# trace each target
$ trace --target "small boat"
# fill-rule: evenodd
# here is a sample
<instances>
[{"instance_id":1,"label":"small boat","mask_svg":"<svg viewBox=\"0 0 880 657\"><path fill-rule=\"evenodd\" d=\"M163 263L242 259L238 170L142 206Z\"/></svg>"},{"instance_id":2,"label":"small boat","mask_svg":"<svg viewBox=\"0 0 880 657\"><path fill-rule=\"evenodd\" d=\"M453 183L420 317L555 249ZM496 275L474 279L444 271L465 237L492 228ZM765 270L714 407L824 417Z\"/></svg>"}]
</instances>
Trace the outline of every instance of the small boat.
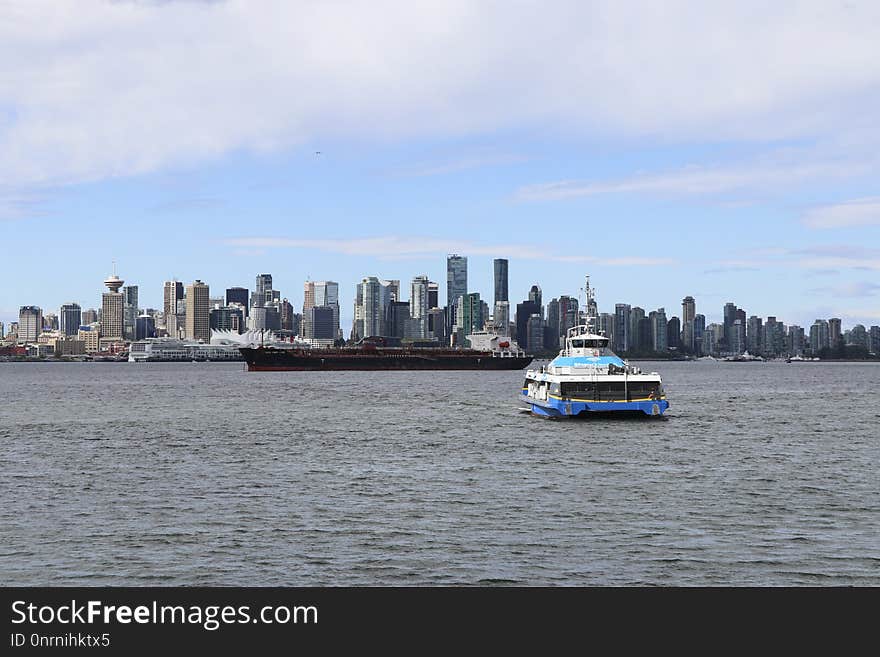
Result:
<instances>
[{"instance_id":1,"label":"small boat","mask_svg":"<svg viewBox=\"0 0 880 657\"><path fill-rule=\"evenodd\" d=\"M587 315L587 323L568 329L564 348L548 365L528 370L522 389L522 400L529 405L533 415L551 418L569 417L594 413L635 414L661 417L669 407L660 375L656 372L646 373L622 360L609 347L609 338L592 331L593 316ZM595 307L595 301L587 278L586 292L587 308Z\"/></svg>"}]
</instances>

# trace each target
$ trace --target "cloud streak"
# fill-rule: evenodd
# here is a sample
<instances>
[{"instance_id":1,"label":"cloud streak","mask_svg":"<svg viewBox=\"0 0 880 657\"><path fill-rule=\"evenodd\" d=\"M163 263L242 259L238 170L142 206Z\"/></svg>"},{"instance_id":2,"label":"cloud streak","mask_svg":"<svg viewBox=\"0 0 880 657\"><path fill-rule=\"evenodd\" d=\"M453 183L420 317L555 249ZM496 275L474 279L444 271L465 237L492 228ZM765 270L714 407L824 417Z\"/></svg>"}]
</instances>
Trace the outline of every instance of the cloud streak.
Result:
<instances>
[{"instance_id":1,"label":"cloud streak","mask_svg":"<svg viewBox=\"0 0 880 657\"><path fill-rule=\"evenodd\" d=\"M880 197L868 197L820 207L809 210L802 218L803 224L810 228L819 229L827 229L872 226L880 226Z\"/></svg>"},{"instance_id":2,"label":"cloud streak","mask_svg":"<svg viewBox=\"0 0 880 657\"><path fill-rule=\"evenodd\" d=\"M674 259L666 258L613 255L603 257L572 255L562 256L554 255L552 247L508 243L504 244L483 245L461 240L452 240L414 237L385 236L380 237L345 239L304 239L277 237L239 237L222 240L225 245L239 249L259 249L280 248L305 249L349 256L366 256L392 260L431 256L452 253L464 253L469 255L496 256L502 254L506 257L572 263L589 263L607 266L667 266L677 264Z\"/></svg>"}]
</instances>

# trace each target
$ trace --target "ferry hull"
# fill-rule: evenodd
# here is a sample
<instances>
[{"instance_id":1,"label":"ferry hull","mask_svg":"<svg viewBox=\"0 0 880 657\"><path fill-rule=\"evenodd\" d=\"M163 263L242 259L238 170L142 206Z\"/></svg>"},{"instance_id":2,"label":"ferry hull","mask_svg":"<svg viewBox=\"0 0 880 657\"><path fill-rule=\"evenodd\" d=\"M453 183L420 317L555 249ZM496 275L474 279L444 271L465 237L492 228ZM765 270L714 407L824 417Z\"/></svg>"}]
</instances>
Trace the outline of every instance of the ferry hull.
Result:
<instances>
[{"instance_id":1,"label":"ferry hull","mask_svg":"<svg viewBox=\"0 0 880 657\"><path fill-rule=\"evenodd\" d=\"M388 349L363 352L345 352L338 350L331 352L258 348L242 348L241 350L249 371L320 371L439 370L519 370L525 368L532 360L531 356L515 357L494 357L489 353L443 352L429 353L410 351L392 352Z\"/></svg>"},{"instance_id":2,"label":"ferry hull","mask_svg":"<svg viewBox=\"0 0 880 657\"><path fill-rule=\"evenodd\" d=\"M596 413L613 414L641 413L647 416L661 417L669 407L669 403L666 399L654 400L620 401L580 401L561 399L536 400L524 395L524 399L531 407L532 414L543 417L556 418L571 417Z\"/></svg>"}]
</instances>

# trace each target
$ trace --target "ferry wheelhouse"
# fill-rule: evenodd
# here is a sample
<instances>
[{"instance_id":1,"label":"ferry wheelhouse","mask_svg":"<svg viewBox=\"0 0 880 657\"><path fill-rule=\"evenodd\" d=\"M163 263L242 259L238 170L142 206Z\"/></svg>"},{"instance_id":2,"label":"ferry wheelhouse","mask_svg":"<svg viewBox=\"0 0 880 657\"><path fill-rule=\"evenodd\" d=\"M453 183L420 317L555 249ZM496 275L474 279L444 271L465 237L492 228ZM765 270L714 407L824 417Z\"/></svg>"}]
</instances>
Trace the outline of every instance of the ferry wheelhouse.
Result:
<instances>
[{"instance_id":1,"label":"ferry wheelhouse","mask_svg":"<svg viewBox=\"0 0 880 657\"><path fill-rule=\"evenodd\" d=\"M555 418L575 416L598 412L640 413L650 416L662 416L669 406L660 376L657 372L646 373L622 360L609 347L609 338L592 331L589 308L596 306L588 283L586 284L588 316L587 324L574 327L567 331L564 348L547 366L527 371L522 390L522 399L529 404L534 415Z\"/></svg>"}]
</instances>

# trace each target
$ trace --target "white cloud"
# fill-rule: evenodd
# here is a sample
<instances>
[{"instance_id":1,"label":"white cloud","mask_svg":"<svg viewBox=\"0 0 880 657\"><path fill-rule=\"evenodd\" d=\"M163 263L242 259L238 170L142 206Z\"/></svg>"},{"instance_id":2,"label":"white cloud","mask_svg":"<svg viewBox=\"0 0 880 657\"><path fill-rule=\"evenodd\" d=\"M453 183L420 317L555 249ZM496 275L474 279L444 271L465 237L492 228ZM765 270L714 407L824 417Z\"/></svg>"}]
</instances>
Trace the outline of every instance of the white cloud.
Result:
<instances>
[{"instance_id":1,"label":"white cloud","mask_svg":"<svg viewBox=\"0 0 880 657\"><path fill-rule=\"evenodd\" d=\"M640 175L614 181L597 182L569 180L526 186L516 192L516 199L524 201L548 201L605 194L630 193L660 194L677 196L725 194L753 190L771 190L815 180L824 180L862 174L871 170L868 161L823 161L803 163L794 163L788 155L774 162L759 162L746 165L717 167L693 166L674 171L648 175Z\"/></svg>"},{"instance_id":2,"label":"white cloud","mask_svg":"<svg viewBox=\"0 0 880 657\"><path fill-rule=\"evenodd\" d=\"M821 229L856 227L875 225L880 225L880 197L857 199L833 205L828 205L812 209L805 214L802 221L807 227Z\"/></svg>"},{"instance_id":3,"label":"white cloud","mask_svg":"<svg viewBox=\"0 0 880 657\"><path fill-rule=\"evenodd\" d=\"M447 0L432 2L296 3L285 0L174 3L20 0L2 3L0 14L0 179L12 186L67 183L127 175L207 161L238 149L258 151L287 148L308 140L348 137L379 139L462 136L536 126L564 135L654 137L664 140L830 138L858 143L873 138L880 80L880 4L791 3L595 2L520 3ZM744 185L748 172L702 172L611 183L610 191L628 184L644 190L723 189ZM551 194L592 193L607 188L578 185L547 190Z\"/></svg>"},{"instance_id":4,"label":"white cloud","mask_svg":"<svg viewBox=\"0 0 880 657\"><path fill-rule=\"evenodd\" d=\"M381 237L345 239L298 239L278 237L243 237L224 239L223 244L240 249L290 248L315 250L350 256L368 256L382 259L395 260L454 253L460 253L477 256L496 256L500 254L510 258L533 259L560 262L579 262L610 266L663 266L676 264L675 260L668 258L629 256L610 256L601 258L590 256L554 256L554 249L540 245L506 244L489 245L472 243L465 240L451 240L416 237L383 236Z\"/></svg>"}]
</instances>

